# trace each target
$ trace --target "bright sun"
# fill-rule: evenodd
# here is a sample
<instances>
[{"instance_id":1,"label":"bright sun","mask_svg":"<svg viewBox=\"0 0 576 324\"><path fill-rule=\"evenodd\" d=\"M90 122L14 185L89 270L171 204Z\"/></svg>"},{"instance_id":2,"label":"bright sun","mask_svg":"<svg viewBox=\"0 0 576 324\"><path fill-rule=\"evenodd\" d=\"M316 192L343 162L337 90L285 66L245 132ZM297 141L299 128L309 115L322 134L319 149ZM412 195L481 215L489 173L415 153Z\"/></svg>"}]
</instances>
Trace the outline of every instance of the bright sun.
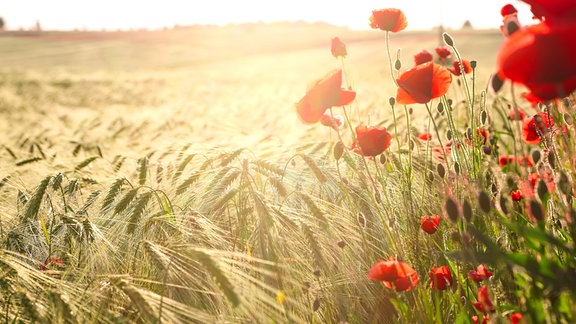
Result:
<instances>
[{"instance_id":1,"label":"bright sun","mask_svg":"<svg viewBox=\"0 0 576 324\"><path fill-rule=\"evenodd\" d=\"M501 21L499 10L507 1L495 0L486 0L480 5L475 0L413 0L401 2L395 1L360 0L356 1L291 1L249 0L241 1L225 0L195 1L163 0L145 0L141 1L131 0L116 1L112 0L90 1L60 0L45 1L41 0L5 0L0 3L0 11L7 23L8 29L28 28L40 21L44 29L70 30L75 29L113 30L118 29L145 28L154 29L178 25L201 24L221 24L264 21L269 22L283 20L323 21L356 29L368 28L368 18L372 9L396 7L404 11L409 21L409 29L427 29L442 24L451 28L459 28L468 19L475 28L498 28ZM510 1L520 10L521 20L529 21L530 15L525 4L517 1Z\"/></svg>"}]
</instances>

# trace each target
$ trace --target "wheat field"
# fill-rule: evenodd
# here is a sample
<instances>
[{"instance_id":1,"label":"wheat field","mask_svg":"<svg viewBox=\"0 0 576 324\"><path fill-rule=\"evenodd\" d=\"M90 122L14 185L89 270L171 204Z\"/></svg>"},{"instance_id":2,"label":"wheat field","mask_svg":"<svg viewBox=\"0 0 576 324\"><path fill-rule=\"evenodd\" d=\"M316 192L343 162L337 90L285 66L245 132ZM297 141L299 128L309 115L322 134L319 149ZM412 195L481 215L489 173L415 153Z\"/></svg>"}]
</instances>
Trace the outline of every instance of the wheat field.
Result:
<instances>
[{"instance_id":1,"label":"wheat field","mask_svg":"<svg viewBox=\"0 0 576 324\"><path fill-rule=\"evenodd\" d=\"M0 194L0 255L1 315L6 322L97 323L260 323L469 322L474 309L460 299L474 300L474 290L466 280L466 271L473 263L451 258L450 252L464 245L454 238L454 228L445 228L435 237L424 236L418 229L421 214L442 214L446 182L436 174L436 164L431 164L423 143L410 154L412 181L404 182L407 141L404 110L397 108L395 125L388 99L397 93L390 75L384 35L373 31L352 31L332 25L282 24L199 27L150 32L57 32L0 34ZM357 98L347 110L353 123L381 124L402 134L383 164L347 152L337 161L332 154L339 137L327 127L302 124L293 106L304 95L307 85L331 70L345 68L347 84L357 92ZM391 255L407 260L422 273L437 263L449 264L459 285L444 297L424 288L402 296L366 278L372 264ZM504 37L497 31L450 31L463 58L479 62L475 82L477 96L485 89L495 68L495 55ZM413 65L413 54L441 45L438 31L392 35L392 56L399 55L403 70ZM501 321L520 300L509 278L508 265L500 264L495 293L502 302ZM425 108L414 106L410 132L424 132L429 124ZM348 56L343 63L330 55L330 38L338 36L348 45ZM496 217L484 221L487 235L513 241ZM453 85L450 94L457 106L466 100L462 85ZM351 130L345 127L341 134L346 148L352 144ZM483 99L509 102L486 90ZM456 182L454 189L467 193L467 184ZM374 188L367 173L380 179Z\"/></svg>"}]
</instances>

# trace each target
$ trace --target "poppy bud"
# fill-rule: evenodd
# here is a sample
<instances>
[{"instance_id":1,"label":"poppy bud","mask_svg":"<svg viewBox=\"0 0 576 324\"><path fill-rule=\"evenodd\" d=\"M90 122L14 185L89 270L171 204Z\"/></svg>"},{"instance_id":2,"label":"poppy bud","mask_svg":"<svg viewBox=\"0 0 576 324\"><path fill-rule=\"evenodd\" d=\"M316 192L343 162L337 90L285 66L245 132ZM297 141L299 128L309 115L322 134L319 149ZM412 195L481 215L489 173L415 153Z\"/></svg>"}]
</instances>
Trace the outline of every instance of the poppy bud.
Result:
<instances>
[{"instance_id":1,"label":"poppy bud","mask_svg":"<svg viewBox=\"0 0 576 324\"><path fill-rule=\"evenodd\" d=\"M461 174L460 173L460 166L458 162L455 162L454 165L454 170L457 175Z\"/></svg>"},{"instance_id":2,"label":"poppy bud","mask_svg":"<svg viewBox=\"0 0 576 324\"><path fill-rule=\"evenodd\" d=\"M556 159L554 154L553 153L549 153L548 156L548 163L552 169L556 169Z\"/></svg>"},{"instance_id":3,"label":"poppy bud","mask_svg":"<svg viewBox=\"0 0 576 324\"><path fill-rule=\"evenodd\" d=\"M452 108L453 100L452 99L448 99L447 102L450 108L451 106Z\"/></svg>"},{"instance_id":4,"label":"poppy bud","mask_svg":"<svg viewBox=\"0 0 576 324\"><path fill-rule=\"evenodd\" d=\"M492 151L491 147L489 146L484 145L483 147L482 145L482 149L484 153L484 154L489 155L491 155Z\"/></svg>"},{"instance_id":5,"label":"poppy bud","mask_svg":"<svg viewBox=\"0 0 576 324\"><path fill-rule=\"evenodd\" d=\"M535 149L531 154L532 159L534 162L534 164L536 164L540 161L541 157L541 151L539 149Z\"/></svg>"},{"instance_id":6,"label":"poppy bud","mask_svg":"<svg viewBox=\"0 0 576 324\"><path fill-rule=\"evenodd\" d=\"M491 79L491 86L495 93L499 92L502 87L504 83L504 81L496 74L494 74Z\"/></svg>"},{"instance_id":7,"label":"poppy bud","mask_svg":"<svg viewBox=\"0 0 576 324\"><path fill-rule=\"evenodd\" d=\"M334 145L333 152L334 157L337 162L342 156L344 151L344 144L340 141Z\"/></svg>"},{"instance_id":8,"label":"poppy bud","mask_svg":"<svg viewBox=\"0 0 576 324\"><path fill-rule=\"evenodd\" d=\"M413 113L413 109L411 106L409 109L409 114L412 115Z\"/></svg>"},{"instance_id":9,"label":"poppy bud","mask_svg":"<svg viewBox=\"0 0 576 324\"><path fill-rule=\"evenodd\" d=\"M560 190L563 194L569 195L571 191L570 189L570 185L568 176L563 170L562 172L561 170L560 175L558 182L558 186Z\"/></svg>"},{"instance_id":10,"label":"poppy bud","mask_svg":"<svg viewBox=\"0 0 576 324\"><path fill-rule=\"evenodd\" d=\"M437 163L437 172L441 178L444 178L445 176L445 168L443 164L439 163L438 165Z\"/></svg>"},{"instance_id":11,"label":"poppy bud","mask_svg":"<svg viewBox=\"0 0 576 324\"><path fill-rule=\"evenodd\" d=\"M448 33L444 32L442 36L444 41L447 45L452 47L454 46L454 42L453 39Z\"/></svg>"},{"instance_id":12,"label":"poppy bud","mask_svg":"<svg viewBox=\"0 0 576 324\"><path fill-rule=\"evenodd\" d=\"M431 183L434 179L434 175L432 171L429 171L428 175L428 179Z\"/></svg>"},{"instance_id":13,"label":"poppy bud","mask_svg":"<svg viewBox=\"0 0 576 324\"><path fill-rule=\"evenodd\" d=\"M395 62L395 68L396 70L400 70L401 68L401 61L397 59Z\"/></svg>"},{"instance_id":14,"label":"poppy bud","mask_svg":"<svg viewBox=\"0 0 576 324\"><path fill-rule=\"evenodd\" d=\"M545 201L549 193L548 188L545 182L541 179L538 181L537 188L537 193L539 198L543 201Z\"/></svg>"},{"instance_id":15,"label":"poppy bud","mask_svg":"<svg viewBox=\"0 0 576 324\"><path fill-rule=\"evenodd\" d=\"M477 65L477 61L473 60L471 61L470 62L470 66L473 68L471 69L475 69Z\"/></svg>"},{"instance_id":16,"label":"poppy bud","mask_svg":"<svg viewBox=\"0 0 576 324\"><path fill-rule=\"evenodd\" d=\"M506 198L502 195L501 194L499 204L501 209L504 214L508 214L509 211L508 206L508 202Z\"/></svg>"},{"instance_id":17,"label":"poppy bud","mask_svg":"<svg viewBox=\"0 0 576 324\"><path fill-rule=\"evenodd\" d=\"M442 102L439 102L437 106L437 110L440 114L441 113L444 111L444 106Z\"/></svg>"},{"instance_id":18,"label":"poppy bud","mask_svg":"<svg viewBox=\"0 0 576 324\"><path fill-rule=\"evenodd\" d=\"M451 140L453 136L452 135L452 131L450 130L448 130L446 136L448 140Z\"/></svg>"},{"instance_id":19,"label":"poppy bud","mask_svg":"<svg viewBox=\"0 0 576 324\"><path fill-rule=\"evenodd\" d=\"M491 208L491 200L489 195L485 191L481 191L478 196L478 200L481 210L486 213L489 213Z\"/></svg>"},{"instance_id":20,"label":"poppy bud","mask_svg":"<svg viewBox=\"0 0 576 324\"><path fill-rule=\"evenodd\" d=\"M396 103L395 97L390 97L389 99L389 103L393 108L395 104L395 101Z\"/></svg>"},{"instance_id":21,"label":"poppy bud","mask_svg":"<svg viewBox=\"0 0 576 324\"><path fill-rule=\"evenodd\" d=\"M446 213L451 221L456 222L458 221L459 217L459 213L458 206L456 202L453 198L450 197L446 200L445 205L445 209Z\"/></svg>"},{"instance_id":22,"label":"poppy bud","mask_svg":"<svg viewBox=\"0 0 576 324\"><path fill-rule=\"evenodd\" d=\"M544 211L542 206L537 200L533 199L531 199L529 204L530 212L531 216L532 216L539 222L544 220Z\"/></svg>"},{"instance_id":23,"label":"poppy bud","mask_svg":"<svg viewBox=\"0 0 576 324\"><path fill-rule=\"evenodd\" d=\"M383 154L381 154L380 157L380 162L381 164L385 164L387 161L387 159L385 155Z\"/></svg>"},{"instance_id":24,"label":"poppy bud","mask_svg":"<svg viewBox=\"0 0 576 324\"><path fill-rule=\"evenodd\" d=\"M343 249L346 245L345 241L341 240L337 243L338 246Z\"/></svg>"},{"instance_id":25,"label":"poppy bud","mask_svg":"<svg viewBox=\"0 0 576 324\"><path fill-rule=\"evenodd\" d=\"M473 212L471 204L468 199L464 199L462 204L463 210L463 214L466 221L470 222L472 218L473 214Z\"/></svg>"},{"instance_id":26,"label":"poppy bud","mask_svg":"<svg viewBox=\"0 0 576 324\"><path fill-rule=\"evenodd\" d=\"M481 113L481 122L484 126L486 124L487 118L487 113L484 109Z\"/></svg>"}]
</instances>

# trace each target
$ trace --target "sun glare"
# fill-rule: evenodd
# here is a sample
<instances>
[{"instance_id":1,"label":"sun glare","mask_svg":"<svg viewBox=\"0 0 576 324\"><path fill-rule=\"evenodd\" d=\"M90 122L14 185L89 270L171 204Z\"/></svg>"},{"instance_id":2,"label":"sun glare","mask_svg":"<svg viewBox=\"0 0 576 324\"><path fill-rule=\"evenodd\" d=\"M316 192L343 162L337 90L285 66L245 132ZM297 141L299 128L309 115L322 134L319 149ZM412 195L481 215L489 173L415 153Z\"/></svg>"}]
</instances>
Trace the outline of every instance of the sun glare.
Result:
<instances>
[{"instance_id":1,"label":"sun glare","mask_svg":"<svg viewBox=\"0 0 576 324\"><path fill-rule=\"evenodd\" d=\"M322 21L355 29L369 29L367 13L374 9L389 7L399 7L411 18L408 30L428 29L442 24L450 28L459 28L467 20L476 28L497 28L500 23L499 9L506 1L488 0L479 5L475 0L437 0L433 1L417 0L403 2L366 0L341 2L279 1L252 0L240 1L220 0L187 2L174 0L156 1L114 1L110 0L90 1L56 0L52 1L28 0L9 0L0 2L0 13L6 21L8 29L29 29L39 21L44 29L55 30L87 29L94 30L138 29L143 28L149 29L168 28L178 25L205 24L225 25L231 23L289 21L302 21L313 22ZM511 1L519 8L521 17L530 15L525 4L517 1ZM468 14L462 12L461 8L468 8Z\"/></svg>"}]
</instances>

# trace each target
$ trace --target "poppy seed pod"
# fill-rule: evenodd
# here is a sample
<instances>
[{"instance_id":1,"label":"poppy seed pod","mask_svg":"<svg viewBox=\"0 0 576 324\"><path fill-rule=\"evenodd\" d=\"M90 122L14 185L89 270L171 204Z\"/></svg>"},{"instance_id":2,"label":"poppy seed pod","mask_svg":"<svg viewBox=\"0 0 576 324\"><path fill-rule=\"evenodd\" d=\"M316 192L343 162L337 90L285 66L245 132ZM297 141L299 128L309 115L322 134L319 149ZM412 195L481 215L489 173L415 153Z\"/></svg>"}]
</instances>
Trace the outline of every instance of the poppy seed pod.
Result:
<instances>
[{"instance_id":1,"label":"poppy seed pod","mask_svg":"<svg viewBox=\"0 0 576 324\"><path fill-rule=\"evenodd\" d=\"M453 47L454 45L454 41L452 37L448 33L444 32L442 36L445 43L449 46Z\"/></svg>"}]
</instances>

